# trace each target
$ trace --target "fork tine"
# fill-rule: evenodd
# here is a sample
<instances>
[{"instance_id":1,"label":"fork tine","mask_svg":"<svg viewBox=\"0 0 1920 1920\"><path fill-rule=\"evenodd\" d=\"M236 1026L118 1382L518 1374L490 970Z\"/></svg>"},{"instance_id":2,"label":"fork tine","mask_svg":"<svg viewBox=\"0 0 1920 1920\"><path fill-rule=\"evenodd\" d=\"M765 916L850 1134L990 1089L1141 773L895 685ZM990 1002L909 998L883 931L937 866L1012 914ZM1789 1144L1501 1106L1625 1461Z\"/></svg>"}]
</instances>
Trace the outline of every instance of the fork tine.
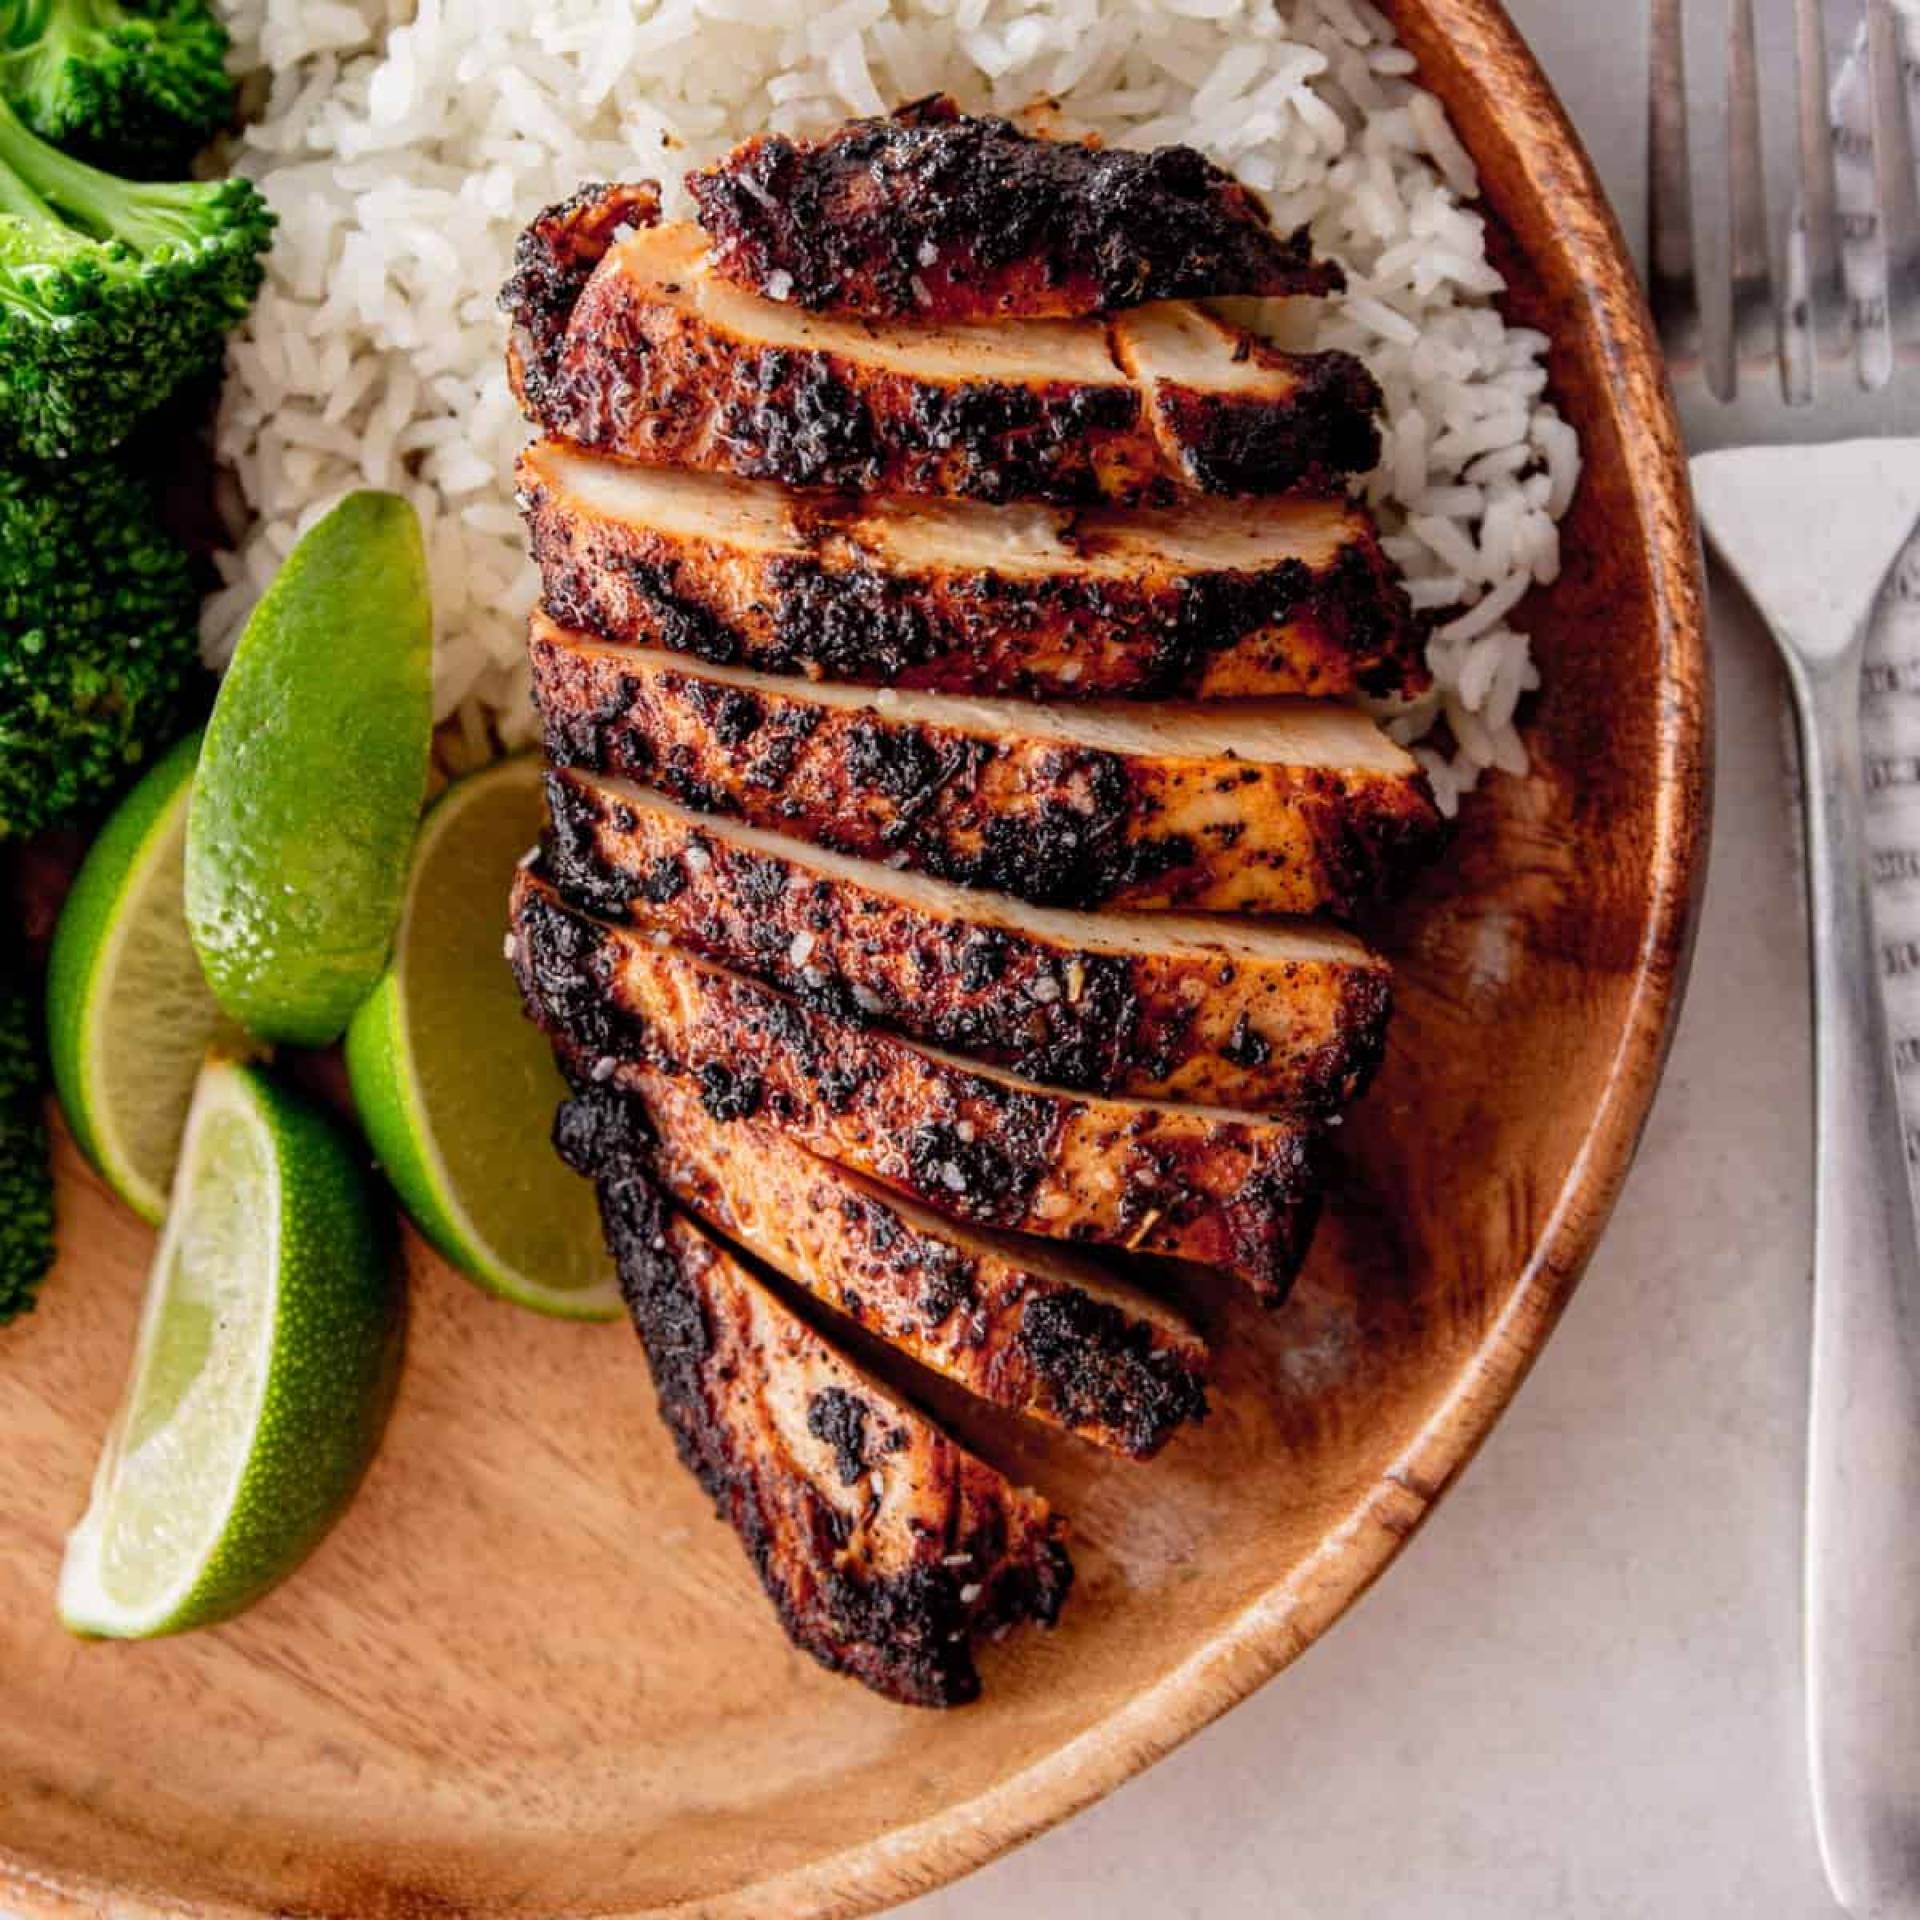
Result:
<instances>
[{"instance_id":1,"label":"fork tine","mask_svg":"<svg viewBox=\"0 0 1920 1920\"><path fill-rule=\"evenodd\" d=\"M1789 404L1804 405L1813 399L1820 350L1840 345L1846 318L1832 130L1830 84L1822 0L1795 0L1795 39L1799 214L1789 233L1788 292L1783 321L1783 374Z\"/></svg>"},{"instance_id":2,"label":"fork tine","mask_svg":"<svg viewBox=\"0 0 1920 1920\"><path fill-rule=\"evenodd\" d=\"M1650 290L1656 321L1669 359L1679 364L1697 359L1702 343L1694 244L1682 0L1653 0L1649 110L1649 164L1651 241Z\"/></svg>"},{"instance_id":3,"label":"fork tine","mask_svg":"<svg viewBox=\"0 0 1920 1920\"><path fill-rule=\"evenodd\" d=\"M1915 269L1920 257L1920 202L1916 201L1913 139L1908 117L1899 28L1890 0L1868 0L1869 89L1874 152L1874 190L1880 242L1885 261L1887 294L1885 320L1888 336L1887 353L1874 361L1872 385L1882 385L1891 375L1893 342L1910 334L1920 313L1920 282Z\"/></svg>"},{"instance_id":4,"label":"fork tine","mask_svg":"<svg viewBox=\"0 0 1920 1920\"><path fill-rule=\"evenodd\" d=\"M1778 347L1778 324L1773 300L1770 246L1766 217L1765 168L1752 0L1729 0L1727 98L1729 255L1731 278L1731 322L1724 356L1717 356L1715 391L1725 401L1737 395L1740 366L1772 357Z\"/></svg>"}]
</instances>

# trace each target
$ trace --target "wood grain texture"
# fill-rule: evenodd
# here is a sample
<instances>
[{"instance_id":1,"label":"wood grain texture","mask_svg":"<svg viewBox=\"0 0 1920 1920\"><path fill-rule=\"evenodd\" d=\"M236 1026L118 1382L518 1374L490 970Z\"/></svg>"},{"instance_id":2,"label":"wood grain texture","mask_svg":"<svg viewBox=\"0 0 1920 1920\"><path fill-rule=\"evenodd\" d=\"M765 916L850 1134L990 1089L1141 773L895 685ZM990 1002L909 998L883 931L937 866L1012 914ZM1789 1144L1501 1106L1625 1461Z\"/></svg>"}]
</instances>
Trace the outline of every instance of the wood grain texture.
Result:
<instances>
[{"instance_id":1,"label":"wood grain texture","mask_svg":"<svg viewBox=\"0 0 1920 1920\"><path fill-rule=\"evenodd\" d=\"M983 1704L943 1717L885 1706L784 1646L735 1544L673 1461L630 1335L534 1321L482 1298L415 1247L410 1360L387 1445L352 1513L300 1576L241 1622L201 1637L136 1649L76 1645L52 1623L51 1587L127 1354L149 1238L66 1153L60 1169L65 1261L35 1318L0 1338L0 1421L9 1461L0 1515L0 1904L33 1915L691 1915L782 1920L866 1912L963 1872L1098 1796L1243 1697L1319 1635L1392 1558L1483 1439L1548 1334L1620 1188L1666 1050L1703 865L1708 701L1696 544L1670 406L1642 305L1586 161L1495 0L1402 0L1392 10L1483 169L1517 315L1550 331L1558 400L1586 437L1588 476L1566 532L1567 575L1525 612L1546 670L1529 728L1533 776L1494 782L1472 806L1453 853L1383 936L1402 964L1402 1011L1381 1081L1343 1133L1332 1216L1294 1301L1274 1319L1197 1280L1194 1299L1221 1356L1215 1419L1145 1469L929 1394L965 1437L1072 1516L1082 1588L1060 1629L988 1651Z\"/></svg>"}]
</instances>

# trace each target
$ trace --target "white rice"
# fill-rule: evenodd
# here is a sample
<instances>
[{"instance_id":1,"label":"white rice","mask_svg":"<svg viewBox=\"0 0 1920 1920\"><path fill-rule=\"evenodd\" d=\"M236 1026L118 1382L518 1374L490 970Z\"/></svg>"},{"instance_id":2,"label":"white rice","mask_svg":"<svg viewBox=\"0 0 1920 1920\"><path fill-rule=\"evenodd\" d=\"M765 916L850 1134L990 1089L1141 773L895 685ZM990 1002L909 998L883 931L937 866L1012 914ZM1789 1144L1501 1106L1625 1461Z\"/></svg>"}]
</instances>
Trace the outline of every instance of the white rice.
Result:
<instances>
[{"instance_id":1,"label":"white rice","mask_svg":"<svg viewBox=\"0 0 1920 1920\"><path fill-rule=\"evenodd\" d=\"M1487 767L1525 770L1514 711L1538 677L1510 614L1530 583L1552 581L1560 567L1558 529L1580 473L1578 438L1545 400L1544 338L1501 322L1468 157L1370 0L561 0L230 0L239 58L270 74L267 108L245 136L237 164L266 190L282 221L259 309L234 344L218 439L238 481L245 533L207 614L209 657L223 659L248 608L302 528L352 486L395 487L415 502L428 535L438 619L437 704L443 717L477 701L524 736L523 620L535 591L508 478L526 431L505 386L497 295L523 222L586 180L659 176L675 191L682 170L758 127L806 130L944 87L970 105L1016 113L1042 95L1065 96L1065 123L1132 145L1190 141L1265 195L1283 228L1306 221L1352 279L1345 299L1252 313L1287 343L1348 347L1368 361L1386 392L1384 459L1365 487L1418 606L1434 614L1435 693L1391 723L1420 753L1449 812Z\"/></svg>"}]
</instances>

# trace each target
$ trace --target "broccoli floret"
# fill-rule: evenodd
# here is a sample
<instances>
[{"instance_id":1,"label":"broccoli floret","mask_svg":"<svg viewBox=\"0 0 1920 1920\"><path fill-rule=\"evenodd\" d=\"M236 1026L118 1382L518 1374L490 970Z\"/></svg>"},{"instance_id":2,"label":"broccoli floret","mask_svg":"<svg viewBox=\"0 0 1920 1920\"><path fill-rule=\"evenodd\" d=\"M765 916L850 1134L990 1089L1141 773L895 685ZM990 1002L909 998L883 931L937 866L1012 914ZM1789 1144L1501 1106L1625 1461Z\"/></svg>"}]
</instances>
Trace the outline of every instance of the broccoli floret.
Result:
<instances>
[{"instance_id":1,"label":"broccoli floret","mask_svg":"<svg viewBox=\"0 0 1920 1920\"><path fill-rule=\"evenodd\" d=\"M149 488L112 462L41 470L22 463L0 467L0 842L74 820L113 798L136 766L175 737L204 678L198 664L195 585L186 552L156 522Z\"/></svg>"},{"instance_id":2,"label":"broccoli floret","mask_svg":"<svg viewBox=\"0 0 1920 1920\"><path fill-rule=\"evenodd\" d=\"M52 1263L54 1211L48 1137L44 1121L38 1003L14 977L0 971L0 1326L31 1309L38 1286Z\"/></svg>"},{"instance_id":3,"label":"broccoli floret","mask_svg":"<svg viewBox=\"0 0 1920 1920\"><path fill-rule=\"evenodd\" d=\"M231 119L234 87L224 67L230 37L204 0L19 0L0 0L0 92L32 130L63 148L122 171L153 178L179 169Z\"/></svg>"},{"instance_id":4,"label":"broccoli floret","mask_svg":"<svg viewBox=\"0 0 1920 1920\"><path fill-rule=\"evenodd\" d=\"M224 335L244 317L260 284L274 218L252 183L239 179L140 185L87 166L39 139L0 101L0 423L30 452L51 460L107 449L188 378L212 364Z\"/></svg>"}]
</instances>

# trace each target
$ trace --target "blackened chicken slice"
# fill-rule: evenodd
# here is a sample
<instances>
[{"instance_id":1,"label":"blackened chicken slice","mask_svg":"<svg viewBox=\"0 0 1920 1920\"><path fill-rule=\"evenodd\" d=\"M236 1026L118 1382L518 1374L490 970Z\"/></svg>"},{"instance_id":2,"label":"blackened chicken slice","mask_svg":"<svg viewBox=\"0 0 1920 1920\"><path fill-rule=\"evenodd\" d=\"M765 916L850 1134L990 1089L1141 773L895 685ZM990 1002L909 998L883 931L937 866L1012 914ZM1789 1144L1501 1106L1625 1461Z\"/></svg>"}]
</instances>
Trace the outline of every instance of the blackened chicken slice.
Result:
<instances>
[{"instance_id":1,"label":"blackened chicken slice","mask_svg":"<svg viewBox=\"0 0 1920 1920\"><path fill-rule=\"evenodd\" d=\"M817 311L952 321L1078 316L1144 301L1226 295L1321 295L1343 287L1339 268L1314 258L1306 231L1281 235L1252 193L1189 146L1137 151L1033 136L1004 119L963 115L950 98L935 96L883 117L853 121L815 142L770 133L750 139L686 181L722 272L755 291Z\"/></svg>"},{"instance_id":2,"label":"blackened chicken slice","mask_svg":"<svg viewBox=\"0 0 1920 1920\"><path fill-rule=\"evenodd\" d=\"M1390 965L1351 934L1322 923L1052 910L861 860L692 810L628 782L563 769L549 775L548 870L567 897L849 1020L875 1022L1044 1083L1108 1093L1129 1093L1253 1111L1327 1112L1354 1097L1381 1056L1391 1003Z\"/></svg>"},{"instance_id":3,"label":"blackened chicken slice","mask_svg":"<svg viewBox=\"0 0 1920 1920\"><path fill-rule=\"evenodd\" d=\"M537 414L558 403L550 388L572 313L589 279L617 237L658 222L660 208L658 183L647 181L628 184L590 183L563 201L543 210L517 238L513 270L498 301L514 322L510 354L524 403Z\"/></svg>"},{"instance_id":4,"label":"blackened chicken slice","mask_svg":"<svg viewBox=\"0 0 1920 1920\"><path fill-rule=\"evenodd\" d=\"M729 1251L663 1202L642 1166L597 1158L610 1127L603 1114L563 1110L560 1136L596 1175L604 1225L632 1318L648 1355L661 1412L681 1457L742 1541L791 1641L824 1665L904 1704L944 1708L972 1701L981 1691L972 1643L1022 1621L1053 1624L1072 1582L1063 1526L1044 1501L960 1447L927 1417L839 1353Z\"/></svg>"},{"instance_id":5,"label":"blackened chicken slice","mask_svg":"<svg viewBox=\"0 0 1920 1920\"><path fill-rule=\"evenodd\" d=\"M536 616L530 642L535 692L552 761L631 778L689 805L834 848L1045 905L1293 914L1348 910L1391 891L1436 847L1441 822L1419 764L1359 710L1315 701L1057 705L812 684L597 641Z\"/></svg>"},{"instance_id":6,"label":"blackened chicken slice","mask_svg":"<svg viewBox=\"0 0 1920 1920\"><path fill-rule=\"evenodd\" d=\"M1217 381L1209 378L1178 408L1156 403L1118 362L1105 320L1032 320L944 328L821 316L744 291L711 272L699 229L678 224L639 228L614 241L580 293L556 352L529 363L533 328L514 328L508 365L524 407L547 431L585 447L635 460L817 488L1062 504L1167 504L1198 486L1267 493L1334 483L1356 456L1371 460L1373 382L1350 356L1265 354L1259 395L1232 394L1235 419L1251 401L1281 416L1255 441L1236 429L1249 458L1195 458L1178 437L1198 422L1209 447L1219 440ZM1263 469L1250 456L1261 448L1273 458Z\"/></svg>"},{"instance_id":7,"label":"blackened chicken slice","mask_svg":"<svg viewBox=\"0 0 1920 1920\"><path fill-rule=\"evenodd\" d=\"M1166 493L1176 484L1139 393L1114 360L1101 323L1046 321L921 333L897 324L835 321L741 291L707 272L700 230L683 224L644 229L612 247L580 295L549 377L536 387L525 379L517 334L508 361L524 404L541 426L575 443L651 464L717 471L800 486L1074 503Z\"/></svg>"},{"instance_id":8,"label":"blackened chicken slice","mask_svg":"<svg viewBox=\"0 0 1920 1920\"><path fill-rule=\"evenodd\" d=\"M1164 303L1116 316L1110 332L1117 358L1142 392L1161 445L1187 485L1207 495L1267 494L1287 489L1331 490L1348 474L1366 472L1379 462L1380 438L1375 416L1383 400L1379 387L1359 361L1344 353L1293 354L1266 343L1247 330L1189 303Z\"/></svg>"},{"instance_id":9,"label":"blackened chicken slice","mask_svg":"<svg viewBox=\"0 0 1920 1920\"><path fill-rule=\"evenodd\" d=\"M801 1145L953 1218L977 1225L1190 1260L1229 1272L1269 1305L1283 1300L1313 1231L1320 1189L1312 1125L1189 1105L1078 1094L1038 1085L887 1034L812 1012L787 995L572 908L539 875L525 872L514 887L512 956L527 1011L553 1038L561 1065L575 1085L631 1090L645 1071L672 1073L696 1083L709 1115L722 1122L764 1119Z\"/></svg>"},{"instance_id":10,"label":"blackened chicken slice","mask_svg":"<svg viewBox=\"0 0 1920 1920\"><path fill-rule=\"evenodd\" d=\"M1204 1417L1207 1349L1176 1312L1086 1260L1046 1243L957 1224L803 1149L775 1127L756 1121L718 1122L707 1112L696 1083L660 1073L638 1071L630 1078L651 1123L650 1167L673 1199L776 1271L895 1349L993 1405L1063 1428L1110 1452L1142 1460L1157 1452L1180 1427Z\"/></svg>"},{"instance_id":11,"label":"blackened chicken slice","mask_svg":"<svg viewBox=\"0 0 1920 1920\"><path fill-rule=\"evenodd\" d=\"M529 449L519 465L519 492L550 613L604 638L687 652L717 662L918 690L1064 699L1289 695L1415 698L1428 688L1424 633L1364 508L1341 497L1276 498L1251 511L1242 503L1197 498L1169 509L1069 509L913 498L866 499L590 456L551 439Z\"/></svg>"}]
</instances>

